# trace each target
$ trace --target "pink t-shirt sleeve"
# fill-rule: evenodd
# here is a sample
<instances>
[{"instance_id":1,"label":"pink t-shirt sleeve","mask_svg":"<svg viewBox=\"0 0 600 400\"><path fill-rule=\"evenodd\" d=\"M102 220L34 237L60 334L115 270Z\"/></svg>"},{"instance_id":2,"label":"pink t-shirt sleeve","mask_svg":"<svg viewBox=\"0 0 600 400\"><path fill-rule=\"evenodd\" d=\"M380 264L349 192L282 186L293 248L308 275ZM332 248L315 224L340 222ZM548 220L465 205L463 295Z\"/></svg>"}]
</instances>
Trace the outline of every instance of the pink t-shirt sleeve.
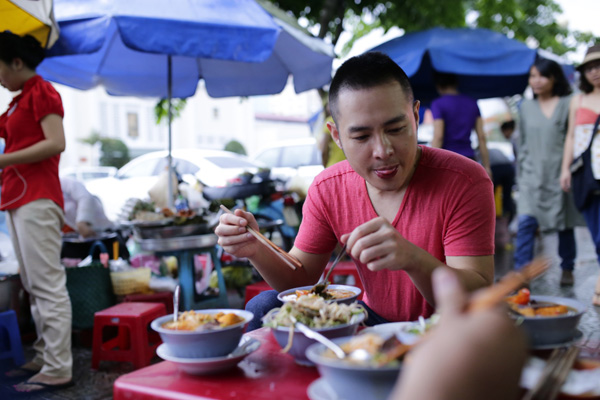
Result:
<instances>
[{"instance_id":1,"label":"pink t-shirt sleeve","mask_svg":"<svg viewBox=\"0 0 600 400\"><path fill-rule=\"evenodd\" d=\"M481 256L494 254L495 211L492 184L489 180L480 179L460 193L461 201L456 203L449 218L443 239L445 252L445 256Z\"/></svg>"},{"instance_id":2,"label":"pink t-shirt sleeve","mask_svg":"<svg viewBox=\"0 0 600 400\"><path fill-rule=\"evenodd\" d=\"M310 187L303 206L303 214L302 223L295 241L295 246L305 252L313 254L323 254L333 251L337 243L337 239L333 231L328 217L324 211L326 206L325 201L318 191L317 186L315 185ZM329 201L330 205L335 205L335 195Z\"/></svg>"}]
</instances>

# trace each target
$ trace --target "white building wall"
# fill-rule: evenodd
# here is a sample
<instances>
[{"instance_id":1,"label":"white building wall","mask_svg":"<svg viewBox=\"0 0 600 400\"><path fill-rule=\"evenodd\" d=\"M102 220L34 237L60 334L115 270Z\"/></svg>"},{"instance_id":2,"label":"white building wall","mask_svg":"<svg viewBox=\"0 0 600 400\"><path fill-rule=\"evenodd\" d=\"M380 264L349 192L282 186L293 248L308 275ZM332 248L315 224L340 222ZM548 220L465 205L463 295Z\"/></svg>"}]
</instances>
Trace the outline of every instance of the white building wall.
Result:
<instances>
[{"instance_id":1,"label":"white building wall","mask_svg":"<svg viewBox=\"0 0 600 400\"><path fill-rule=\"evenodd\" d=\"M284 91L277 95L214 99L207 95L201 81L196 94L188 99L186 107L180 117L174 119L172 126L172 148L185 148L223 149L226 143L233 139L242 143L250 156L270 143L282 140L310 136L311 132L306 121L322 107L316 89L296 95L292 85L287 85ZM82 165L99 165L99 149L79 141L95 133L104 136L123 140L134 156L144 152L168 148L168 128L166 117L159 126L155 122L154 107L159 99L109 96L102 87L83 91L56 84L56 88L61 95L65 111L64 124L67 148L61 157L61 168ZM128 113L137 115L138 136L132 138L129 134ZM12 93L0 89L0 113L5 111L12 98ZM282 119L296 122L283 122Z\"/></svg>"}]
</instances>

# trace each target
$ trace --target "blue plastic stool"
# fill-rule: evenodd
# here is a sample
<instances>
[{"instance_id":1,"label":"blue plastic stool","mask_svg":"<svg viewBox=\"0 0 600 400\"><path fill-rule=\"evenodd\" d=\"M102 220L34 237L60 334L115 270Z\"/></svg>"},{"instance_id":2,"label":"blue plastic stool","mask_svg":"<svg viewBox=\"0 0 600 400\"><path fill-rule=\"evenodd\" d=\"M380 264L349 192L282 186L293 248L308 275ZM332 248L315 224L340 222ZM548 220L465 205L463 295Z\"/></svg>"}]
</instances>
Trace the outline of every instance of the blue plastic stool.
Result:
<instances>
[{"instance_id":1,"label":"blue plastic stool","mask_svg":"<svg viewBox=\"0 0 600 400\"><path fill-rule=\"evenodd\" d=\"M22 344L16 314L14 310L9 310L4 312L0 313L0 359L12 358L16 366L24 365L25 361Z\"/></svg>"}]
</instances>

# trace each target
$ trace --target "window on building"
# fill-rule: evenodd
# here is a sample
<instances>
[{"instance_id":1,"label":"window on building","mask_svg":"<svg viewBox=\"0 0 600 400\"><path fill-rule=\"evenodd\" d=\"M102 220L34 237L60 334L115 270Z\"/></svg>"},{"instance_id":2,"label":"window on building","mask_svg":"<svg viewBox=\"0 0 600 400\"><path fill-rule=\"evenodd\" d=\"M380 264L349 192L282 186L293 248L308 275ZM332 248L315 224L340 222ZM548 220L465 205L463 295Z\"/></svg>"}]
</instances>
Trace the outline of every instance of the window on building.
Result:
<instances>
[{"instance_id":1,"label":"window on building","mask_svg":"<svg viewBox=\"0 0 600 400\"><path fill-rule=\"evenodd\" d=\"M127 113L127 123L128 129L127 127L128 136L131 138L138 138L139 136L138 121L138 114L136 113L131 112Z\"/></svg>"}]
</instances>

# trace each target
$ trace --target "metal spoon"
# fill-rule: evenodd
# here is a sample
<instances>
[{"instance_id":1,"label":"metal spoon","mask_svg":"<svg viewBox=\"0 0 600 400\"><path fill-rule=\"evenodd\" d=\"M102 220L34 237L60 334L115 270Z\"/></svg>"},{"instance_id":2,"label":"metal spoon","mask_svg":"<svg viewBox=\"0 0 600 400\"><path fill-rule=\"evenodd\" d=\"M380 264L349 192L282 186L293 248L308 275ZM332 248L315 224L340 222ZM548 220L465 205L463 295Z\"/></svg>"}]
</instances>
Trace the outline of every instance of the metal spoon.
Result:
<instances>
[{"instance_id":1,"label":"metal spoon","mask_svg":"<svg viewBox=\"0 0 600 400\"><path fill-rule=\"evenodd\" d=\"M310 291L312 293L320 294L324 292L329 283L328 280L331 273L336 266L346 253L346 245L345 243L340 252L332 264L324 279L315 284Z\"/></svg>"},{"instance_id":2,"label":"metal spoon","mask_svg":"<svg viewBox=\"0 0 600 400\"><path fill-rule=\"evenodd\" d=\"M173 318L173 322L177 322L178 317L179 305L179 301L180 285L177 285L174 291L173 300L174 307Z\"/></svg>"},{"instance_id":3,"label":"metal spoon","mask_svg":"<svg viewBox=\"0 0 600 400\"><path fill-rule=\"evenodd\" d=\"M339 346L331 340L302 323L297 321L296 318L290 315L289 318L294 324L295 328L304 334L304 335L321 343L333 351L336 356L340 359L343 359L347 357L359 361L365 361L371 358L370 353L363 349L357 349L348 354Z\"/></svg>"}]
</instances>

